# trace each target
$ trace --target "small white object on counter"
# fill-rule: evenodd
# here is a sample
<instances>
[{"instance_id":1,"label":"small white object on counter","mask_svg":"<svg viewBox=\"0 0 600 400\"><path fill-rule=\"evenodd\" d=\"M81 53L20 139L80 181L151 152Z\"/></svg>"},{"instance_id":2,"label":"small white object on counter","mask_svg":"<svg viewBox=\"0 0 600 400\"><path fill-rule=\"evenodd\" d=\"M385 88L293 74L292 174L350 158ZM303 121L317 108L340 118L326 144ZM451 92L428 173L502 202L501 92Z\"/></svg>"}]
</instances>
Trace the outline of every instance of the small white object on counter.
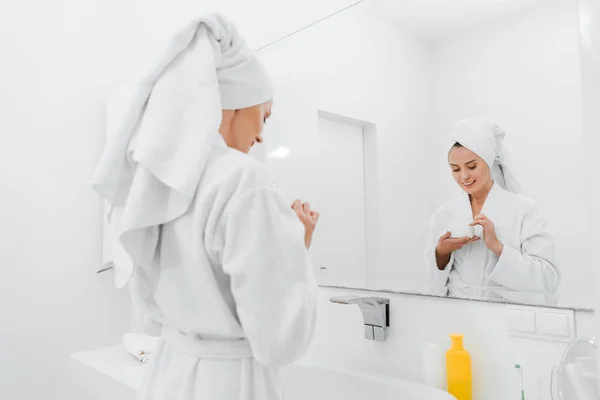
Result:
<instances>
[{"instance_id":1,"label":"small white object on counter","mask_svg":"<svg viewBox=\"0 0 600 400\"><path fill-rule=\"evenodd\" d=\"M428 343L424 348L422 364L422 368L423 382L429 386L437 389L444 390L445 386L445 375L444 356L441 347L435 343Z\"/></svg>"},{"instance_id":2,"label":"small white object on counter","mask_svg":"<svg viewBox=\"0 0 600 400\"><path fill-rule=\"evenodd\" d=\"M160 338L137 333L129 333L123 335L123 344L129 353L144 364L147 363L150 357L160 342Z\"/></svg>"}]
</instances>

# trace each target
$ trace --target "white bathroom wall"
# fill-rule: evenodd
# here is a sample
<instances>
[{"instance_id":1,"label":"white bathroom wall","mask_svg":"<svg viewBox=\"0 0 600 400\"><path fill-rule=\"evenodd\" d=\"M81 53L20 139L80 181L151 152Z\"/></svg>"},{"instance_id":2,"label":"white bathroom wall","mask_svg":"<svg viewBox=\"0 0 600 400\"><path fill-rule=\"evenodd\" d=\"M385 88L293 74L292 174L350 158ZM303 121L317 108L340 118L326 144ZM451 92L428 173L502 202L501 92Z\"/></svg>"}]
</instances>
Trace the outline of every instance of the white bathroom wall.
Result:
<instances>
[{"instance_id":1,"label":"white bathroom wall","mask_svg":"<svg viewBox=\"0 0 600 400\"><path fill-rule=\"evenodd\" d=\"M556 342L527 339L508 336L504 304L443 299L414 295L395 295L327 288L320 288L318 324L314 339L305 359L338 368L378 373L422 382L421 366L424 346L431 342L437 343L444 351L450 347L449 333L460 333L465 335L465 347L471 354L473 366L474 400L501 400L520 399L517 390L517 377L513 365L517 363L523 367L525 392L527 400L550 400L550 375L552 367L557 365L567 344ZM390 327L387 341L380 343L364 339L362 315L357 306L331 303L328 298L340 295L380 296L390 298ZM576 312L576 323L579 336L589 338L593 336L594 322L593 314L588 312Z\"/></svg>"},{"instance_id":2,"label":"white bathroom wall","mask_svg":"<svg viewBox=\"0 0 600 400\"><path fill-rule=\"evenodd\" d=\"M507 133L506 145L510 152L526 195L534 199L541 207L555 236L558 262L563 271L559 292L562 296L561 305L591 307L593 273L587 248L589 227L586 202L590 201L588 194L582 126L582 97L577 4L569 0L553 0L542 6L506 21L437 44L433 51L434 80L433 113L432 163L440 180L437 203L442 202L456 193L456 186L446 164L447 145L446 138L454 123L459 119L478 116L498 122Z\"/></svg>"},{"instance_id":3,"label":"white bathroom wall","mask_svg":"<svg viewBox=\"0 0 600 400\"><path fill-rule=\"evenodd\" d=\"M414 290L427 281L417 273L405 274L399 265L420 265L421 252L401 254L400 248L422 248L421 236L426 233L429 208L420 170L424 164L428 120L427 116L429 55L428 48L418 40L403 33L394 26L366 14L363 6L357 6L265 49L259 53L272 74L276 92L273 114L265 129L265 155L282 146L291 150L286 158L267 158L267 164L271 167L284 191L291 197L310 201L318 196L315 191L324 186L335 191L335 181L317 184L323 177L311 163L312 148L318 144L318 110L363 123L373 124L373 130L365 135L376 135L375 157L365 156L376 163L378 192L368 191L367 196L378 195L375 222L378 226L379 239L371 234L366 238L380 245L381 255L365 273L369 287L391 287ZM337 231L317 231L315 241L322 235L341 235L346 230L359 228L352 213L347 213L346 224L337 226ZM326 274L341 273L339 281L343 282L343 266L318 272L328 282L336 281ZM339 204L339 213L345 213L344 202ZM333 152L330 162L335 162L337 156ZM389 51L391 42L395 51ZM386 270L386 276L377 272Z\"/></svg>"},{"instance_id":4,"label":"white bathroom wall","mask_svg":"<svg viewBox=\"0 0 600 400\"><path fill-rule=\"evenodd\" d=\"M100 267L102 246L101 201L89 187L90 178L103 144L104 104L108 87L117 83L126 68L130 51L128 37L131 12L124 1L27 0L0 2L0 47L2 51L0 82L0 161L2 196L0 242L0 399L16 400L81 398L70 387L65 369L68 353L118 342L129 321L127 294L114 292L109 274L96 275L95 270Z\"/></svg>"},{"instance_id":5,"label":"white bathroom wall","mask_svg":"<svg viewBox=\"0 0 600 400\"><path fill-rule=\"evenodd\" d=\"M359 0L330 0L326 1L312 0L297 1L293 0L255 0L251 1L229 0L129 0L136 4L137 8L136 44L138 53L135 63L142 66L156 56L156 52L170 35L183 24L200 15L207 12L218 12L226 15L232 19L250 46L254 49L258 49L278 39L282 38L319 20L359 2Z\"/></svg>"}]
</instances>

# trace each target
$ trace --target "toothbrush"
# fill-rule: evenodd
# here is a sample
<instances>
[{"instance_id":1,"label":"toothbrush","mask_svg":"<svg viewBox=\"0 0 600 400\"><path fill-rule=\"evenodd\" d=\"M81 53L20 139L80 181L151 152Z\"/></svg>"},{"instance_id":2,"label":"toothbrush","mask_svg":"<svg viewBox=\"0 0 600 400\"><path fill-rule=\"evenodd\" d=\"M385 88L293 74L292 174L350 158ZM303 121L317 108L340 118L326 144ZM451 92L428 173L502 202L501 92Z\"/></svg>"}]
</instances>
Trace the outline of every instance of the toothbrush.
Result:
<instances>
[{"instance_id":1,"label":"toothbrush","mask_svg":"<svg viewBox=\"0 0 600 400\"><path fill-rule=\"evenodd\" d=\"M515 363L514 368L518 370L520 380L521 396L521 400L525 400L525 398L523 386L523 376L522 369L520 365L521 364L516 364Z\"/></svg>"}]
</instances>

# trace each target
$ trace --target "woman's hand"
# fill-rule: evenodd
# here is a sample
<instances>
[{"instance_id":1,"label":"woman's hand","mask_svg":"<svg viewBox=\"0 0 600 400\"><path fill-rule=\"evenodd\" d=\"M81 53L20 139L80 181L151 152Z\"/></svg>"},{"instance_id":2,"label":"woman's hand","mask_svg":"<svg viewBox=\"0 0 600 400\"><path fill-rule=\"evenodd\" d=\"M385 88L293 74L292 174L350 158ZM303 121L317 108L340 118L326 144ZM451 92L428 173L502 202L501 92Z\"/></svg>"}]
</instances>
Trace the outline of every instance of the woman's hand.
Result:
<instances>
[{"instance_id":1,"label":"woman's hand","mask_svg":"<svg viewBox=\"0 0 600 400\"><path fill-rule=\"evenodd\" d=\"M310 203L304 203L300 200L296 200L292 205L292 209L293 209L300 220L303 224L305 228L305 245L307 249L310 248L311 243L313 234L316 228L317 223L319 218L319 213L310 209Z\"/></svg>"},{"instance_id":2,"label":"woman's hand","mask_svg":"<svg viewBox=\"0 0 600 400\"><path fill-rule=\"evenodd\" d=\"M475 217L473 222L468 226L474 226L478 225L482 226L483 230L484 241L487 248L497 255L499 258L502 253L503 249L503 245L498 239L496 233L494 224L488 217L483 214L480 214Z\"/></svg>"},{"instance_id":3,"label":"woman's hand","mask_svg":"<svg viewBox=\"0 0 600 400\"><path fill-rule=\"evenodd\" d=\"M450 256L453 252L458 250L465 246L470 244L481 239L477 236L469 237L452 238L450 232L447 232L439 238L438 243L436 247L436 258L443 260L447 259L448 261L442 265L445 266L449 260ZM440 266L438 262L438 267Z\"/></svg>"},{"instance_id":4,"label":"woman's hand","mask_svg":"<svg viewBox=\"0 0 600 400\"><path fill-rule=\"evenodd\" d=\"M451 232L447 232L439 238L438 243L435 250L436 262L438 269L443 270L449 262L453 252L458 250L465 246L470 244L481 239L477 236L469 237L451 238Z\"/></svg>"}]
</instances>

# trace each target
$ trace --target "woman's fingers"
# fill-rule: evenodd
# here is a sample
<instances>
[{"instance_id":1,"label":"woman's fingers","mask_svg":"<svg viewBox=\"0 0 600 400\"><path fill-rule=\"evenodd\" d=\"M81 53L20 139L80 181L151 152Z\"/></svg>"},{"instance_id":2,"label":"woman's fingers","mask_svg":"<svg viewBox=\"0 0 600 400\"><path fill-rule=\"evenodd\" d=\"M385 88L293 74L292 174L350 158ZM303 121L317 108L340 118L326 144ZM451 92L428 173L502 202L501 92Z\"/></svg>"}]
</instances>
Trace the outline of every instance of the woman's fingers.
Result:
<instances>
[{"instance_id":1,"label":"woman's fingers","mask_svg":"<svg viewBox=\"0 0 600 400\"><path fill-rule=\"evenodd\" d=\"M447 241L452 245L455 246L461 246L468 242L471 239L468 237L462 237L458 238L452 238L444 239Z\"/></svg>"},{"instance_id":2,"label":"woman's fingers","mask_svg":"<svg viewBox=\"0 0 600 400\"><path fill-rule=\"evenodd\" d=\"M315 211L311 211L310 214L310 215L316 225L317 221L318 222L320 215L319 213Z\"/></svg>"},{"instance_id":3,"label":"woman's fingers","mask_svg":"<svg viewBox=\"0 0 600 400\"><path fill-rule=\"evenodd\" d=\"M297 211L301 210L302 202L299 200L295 200L292 204L292 209L297 212Z\"/></svg>"},{"instance_id":4,"label":"woman's fingers","mask_svg":"<svg viewBox=\"0 0 600 400\"><path fill-rule=\"evenodd\" d=\"M483 227L485 227L492 223L491 222L491 221L487 219L477 218L473 220L473 222L468 226L475 226L479 225Z\"/></svg>"},{"instance_id":5,"label":"woman's fingers","mask_svg":"<svg viewBox=\"0 0 600 400\"><path fill-rule=\"evenodd\" d=\"M472 236L474 237L467 237L459 238L459 241L455 243L458 248L461 248L474 242L478 240L480 240L480 238L476 236Z\"/></svg>"},{"instance_id":6,"label":"woman's fingers","mask_svg":"<svg viewBox=\"0 0 600 400\"><path fill-rule=\"evenodd\" d=\"M487 225L493 225L493 223L486 215L482 214L477 214L479 215L475 216L473 222L468 226L471 226L480 225L485 227Z\"/></svg>"},{"instance_id":7,"label":"woman's fingers","mask_svg":"<svg viewBox=\"0 0 600 400\"><path fill-rule=\"evenodd\" d=\"M470 237L466 236L457 238L453 238L450 236L450 232L446 232L445 234L440 237L439 243L444 242L447 249L454 251L481 239L477 236Z\"/></svg>"},{"instance_id":8,"label":"woman's fingers","mask_svg":"<svg viewBox=\"0 0 600 400\"><path fill-rule=\"evenodd\" d=\"M316 211L312 210L309 203L304 203L300 200L295 200L292 205L292 208L304 225L308 225L315 226L321 215Z\"/></svg>"},{"instance_id":9,"label":"woman's fingers","mask_svg":"<svg viewBox=\"0 0 600 400\"><path fill-rule=\"evenodd\" d=\"M306 216L310 216L311 215L311 211L310 204L308 203L303 203L302 208L302 209Z\"/></svg>"},{"instance_id":10,"label":"woman's fingers","mask_svg":"<svg viewBox=\"0 0 600 400\"><path fill-rule=\"evenodd\" d=\"M303 224L306 224L310 220L310 216L309 214L307 215L304 211L304 205L300 200L296 200L292 205L292 207L297 216Z\"/></svg>"},{"instance_id":11,"label":"woman's fingers","mask_svg":"<svg viewBox=\"0 0 600 400\"><path fill-rule=\"evenodd\" d=\"M440 238L441 241L445 241L449 243L456 244L454 243L459 243L461 240L461 238L455 238L444 235Z\"/></svg>"}]
</instances>

